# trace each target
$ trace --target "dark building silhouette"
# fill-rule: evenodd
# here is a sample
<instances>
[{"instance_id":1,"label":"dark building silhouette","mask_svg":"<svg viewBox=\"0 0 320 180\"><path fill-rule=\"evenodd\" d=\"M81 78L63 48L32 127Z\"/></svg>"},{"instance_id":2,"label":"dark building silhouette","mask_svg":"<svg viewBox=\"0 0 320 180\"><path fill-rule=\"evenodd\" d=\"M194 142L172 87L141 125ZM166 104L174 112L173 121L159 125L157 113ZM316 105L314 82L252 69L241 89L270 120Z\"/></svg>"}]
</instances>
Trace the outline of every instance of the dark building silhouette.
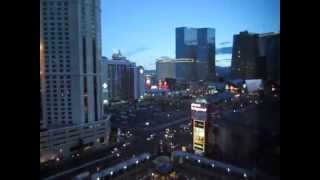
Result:
<instances>
[{"instance_id":1,"label":"dark building silhouette","mask_svg":"<svg viewBox=\"0 0 320 180\"><path fill-rule=\"evenodd\" d=\"M260 55L265 58L265 79L267 80L271 80L275 81L280 79L280 33L264 33L266 34L261 34L259 40L259 45Z\"/></svg>"},{"instance_id":2,"label":"dark building silhouette","mask_svg":"<svg viewBox=\"0 0 320 180\"><path fill-rule=\"evenodd\" d=\"M247 31L234 35L232 56L231 73L232 78L252 79L275 80L280 80L280 33L266 33L260 34L254 33L250 33Z\"/></svg>"},{"instance_id":3,"label":"dark building silhouette","mask_svg":"<svg viewBox=\"0 0 320 180\"><path fill-rule=\"evenodd\" d=\"M197 28L177 27L176 30L176 58L188 58L195 59L196 62L194 68L196 71L196 80L210 80L214 79L215 75L215 29L211 28Z\"/></svg>"},{"instance_id":4,"label":"dark building silhouette","mask_svg":"<svg viewBox=\"0 0 320 180\"><path fill-rule=\"evenodd\" d=\"M259 38L258 34L254 33L249 33L247 30L236 35L234 35L233 42L232 58L231 71L232 78L236 78L251 79L257 78L256 73L256 59L259 55Z\"/></svg>"}]
</instances>

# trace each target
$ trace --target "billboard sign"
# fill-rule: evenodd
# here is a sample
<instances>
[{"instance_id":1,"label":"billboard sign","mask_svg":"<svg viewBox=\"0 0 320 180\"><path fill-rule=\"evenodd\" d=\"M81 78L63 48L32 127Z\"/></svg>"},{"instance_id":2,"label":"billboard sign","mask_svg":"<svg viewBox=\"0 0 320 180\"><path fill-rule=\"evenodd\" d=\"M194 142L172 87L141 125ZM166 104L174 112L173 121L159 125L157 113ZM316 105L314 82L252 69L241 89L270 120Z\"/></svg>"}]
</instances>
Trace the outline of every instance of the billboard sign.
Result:
<instances>
[{"instance_id":1,"label":"billboard sign","mask_svg":"<svg viewBox=\"0 0 320 180\"><path fill-rule=\"evenodd\" d=\"M197 153L201 154L205 152L205 121L199 120L194 120L193 123L193 150Z\"/></svg>"},{"instance_id":2,"label":"billboard sign","mask_svg":"<svg viewBox=\"0 0 320 180\"><path fill-rule=\"evenodd\" d=\"M202 104L198 104L192 103L191 106L191 110L196 111L200 111L205 112L208 110L204 107L200 105Z\"/></svg>"}]
</instances>

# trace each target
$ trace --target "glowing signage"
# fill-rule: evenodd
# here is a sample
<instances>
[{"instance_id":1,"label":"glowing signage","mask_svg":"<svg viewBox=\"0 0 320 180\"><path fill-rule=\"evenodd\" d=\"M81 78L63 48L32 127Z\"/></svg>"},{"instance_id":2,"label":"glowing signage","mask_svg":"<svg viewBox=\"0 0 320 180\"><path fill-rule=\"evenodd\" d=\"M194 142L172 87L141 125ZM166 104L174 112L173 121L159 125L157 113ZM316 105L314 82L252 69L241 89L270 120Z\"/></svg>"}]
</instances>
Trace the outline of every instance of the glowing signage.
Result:
<instances>
[{"instance_id":1,"label":"glowing signage","mask_svg":"<svg viewBox=\"0 0 320 180\"><path fill-rule=\"evenodd\" d=\"M159 88L155 85L153 85L152 84L151 89L157 89Z\"/></svg>"},{"instance_id":2,"label":"glowing signage","mask_svg":"<svg viewBox=\"0 0 320 180\"><path fill-rule=\"evenodd\" d=\"M201 153L205 152L205 123L204 121L194 120L193 127L193 148L196 153Z\"/></svg>"},{"instance_id":3,"label":"glowing signage","mask_svg":"<svg viewBox=\"0 0 320 180\"><path fill-rule=\"evenodd\" d=\"M161 82L163 81L159 80L158 85L159 89L168 89L168 83L165 81Z\"/></svg>"},{"instance_id":4,"label":"glowing signage","mask_svg":"<svg viewBox=\"0 0 320 180\"><path fill-rule=\"evenodd\" d=\"M201 104L197 104L193 103L192 102L191 107L201 107Z\"/></svg>"},{"instance_id":5,"label":"glowing signage","mask_svg":"<svg viewBox=\"0 0 320 180\"><path fill-rule=\"evenodd\" d=\"M201 104L197 104L193 103L191 105L191 110L198 111L206 112L208 110L205 108L201 107Z\"/></svg>"}]
</instances>

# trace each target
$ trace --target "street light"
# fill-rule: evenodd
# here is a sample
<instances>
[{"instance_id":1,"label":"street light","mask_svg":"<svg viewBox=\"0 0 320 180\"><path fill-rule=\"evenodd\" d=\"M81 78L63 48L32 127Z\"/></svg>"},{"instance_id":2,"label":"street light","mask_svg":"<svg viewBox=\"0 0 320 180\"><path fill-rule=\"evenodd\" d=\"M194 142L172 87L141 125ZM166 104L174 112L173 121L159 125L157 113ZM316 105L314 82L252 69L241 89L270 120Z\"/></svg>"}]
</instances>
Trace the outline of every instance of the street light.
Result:
<instances>
[{"instance_id":1,"label":"street light","mask_svg":"<svg viewBox=\"0 0 320 180\"><path fill-rule=\"evenodd\" d=\"M244 178L247 178L247 174L245 173L243 174Z\"/></svg>"}]
</instances>

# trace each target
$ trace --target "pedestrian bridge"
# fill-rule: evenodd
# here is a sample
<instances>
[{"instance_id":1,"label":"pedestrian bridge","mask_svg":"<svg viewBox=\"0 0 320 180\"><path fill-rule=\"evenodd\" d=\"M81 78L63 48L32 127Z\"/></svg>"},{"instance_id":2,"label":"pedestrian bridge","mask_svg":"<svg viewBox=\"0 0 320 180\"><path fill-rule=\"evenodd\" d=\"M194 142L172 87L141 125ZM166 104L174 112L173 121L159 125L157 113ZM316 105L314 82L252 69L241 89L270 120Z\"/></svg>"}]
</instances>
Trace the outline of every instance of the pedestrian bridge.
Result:
<instances>
[{"instance_id":1,"label":"pedestrian bridge","mask_svg":"<svg viewBox=\"0 0 320 180\"><path fill-rule=\"evenodd\" d=\"M219 161L208 159L202 156L194 154L181 151L174 151L172 154L172 156L173 160L182 158L182 159L187 161L196 163L202 165L206 165L209 167L214 168L218 168L224 170L228 173L235 173L240 175L244 177L244 178L255 177L255 173L252 171L234 166L229 164L224 163Z\"/></svg>"}]
</instances>

